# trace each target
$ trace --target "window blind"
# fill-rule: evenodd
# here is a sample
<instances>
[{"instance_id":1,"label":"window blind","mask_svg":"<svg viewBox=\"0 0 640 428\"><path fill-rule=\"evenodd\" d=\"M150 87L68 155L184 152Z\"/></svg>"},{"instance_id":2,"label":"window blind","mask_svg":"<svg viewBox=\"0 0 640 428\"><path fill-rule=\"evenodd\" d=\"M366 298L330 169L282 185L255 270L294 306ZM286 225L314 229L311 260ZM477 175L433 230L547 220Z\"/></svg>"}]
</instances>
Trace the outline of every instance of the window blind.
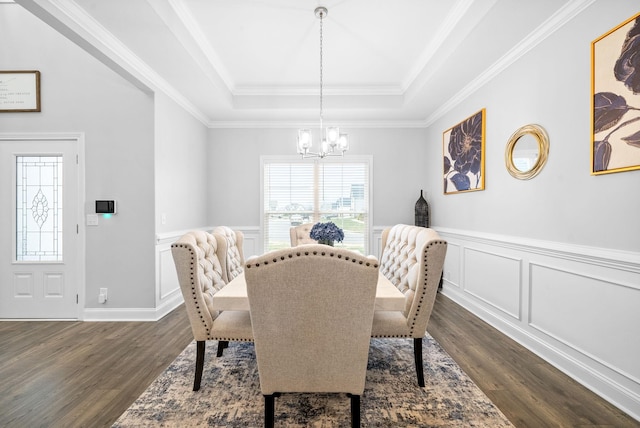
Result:
<instances>
[{"instance_id":1,"label":"window blind","mask_svg":"<svg viewBox=\"0 0 640 428\"><path fill-rule=\"evenodd\" d=\"M334 244L367 254L369 250L370 222L370 158L341 158L337 160L326 159L313 161L278 157L264 157L262 161L263 199L263 225L264 251L290 247L290 227L308 223L331 221L344 230L345 236L344 242Z\"/></svg>"}]
</instances>

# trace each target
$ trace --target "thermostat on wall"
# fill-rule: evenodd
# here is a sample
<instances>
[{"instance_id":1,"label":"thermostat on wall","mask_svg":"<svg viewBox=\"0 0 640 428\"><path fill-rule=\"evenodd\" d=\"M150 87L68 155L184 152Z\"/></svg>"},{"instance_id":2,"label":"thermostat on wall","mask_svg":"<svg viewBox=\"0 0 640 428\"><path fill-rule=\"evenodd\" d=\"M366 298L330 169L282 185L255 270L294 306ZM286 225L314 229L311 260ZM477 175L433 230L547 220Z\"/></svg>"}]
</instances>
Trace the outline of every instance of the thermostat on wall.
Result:
<instances>
[{"instance_id":1,"label":"thermostat on wall","mask_svg":"<svg viewBox=\"0 0 640 428\"><path fill-rule=\"evenodd\" d=\"M95 212L98 214L115 214L116 212L116 202L113 200L96 200L95 205Z\"/></svg>"}]
</instances>

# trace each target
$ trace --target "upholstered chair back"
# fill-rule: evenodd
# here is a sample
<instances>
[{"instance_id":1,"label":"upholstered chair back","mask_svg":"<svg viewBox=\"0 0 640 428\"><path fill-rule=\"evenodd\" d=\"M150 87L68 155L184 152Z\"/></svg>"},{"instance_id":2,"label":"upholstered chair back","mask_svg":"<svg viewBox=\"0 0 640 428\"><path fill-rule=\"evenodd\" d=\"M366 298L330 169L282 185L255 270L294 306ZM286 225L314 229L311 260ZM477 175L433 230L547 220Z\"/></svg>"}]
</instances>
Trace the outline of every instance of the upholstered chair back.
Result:
<instances>
[{"instance_id":1,"label":"upholstered chair back","mask_svg":"<svg viewBox=\"0 0 640 428\"><path fill-rule=\"evenodd\" d=\"M310 232L314 224L315 223L307 223L292 227L291 226L290 231L291 246L294 247L299 245L310 244L317 244L317 241L311 238L310 237Z\"/></svg>"},{"instance_id":2,"label":"upholstered chair back","mask_svg":"<svg viewBox=\"0 0 640 428\"><path fill-rule=\"evenodd\" d=\"M409 330L410 336L416 338L424 336L429 318L433 307L442 271L447 245L446 241L441 238L435 230L427 228L402 224L398 224L383 231L382 238L382 252L380 260L380 272L390 280L406 297L405 306L403 314L406 319Z\"/></svg>"},{"instance_id":3,"label":"upholstered chair back","mask_svg":"<svg viewBox=\"0 0 640 428\"><path fill-rule=\"evenodd\" d=\"M181 290L194 337L197 343L193 391L199 390L204 366L206 340L213 340L218 341L217 357L221 357L224 349L228 346L229 341L253 341L253 335L250 318L248 311L218 311L213 309L213 295L227 284L225 271L222 260L226 261L227 248L227 241L204 231L192 231L185 234L174 243L171 248Z\"/></svg>"},{"instance_id":4,"label":"upholstered chair back","mask_svg":"<svg viewBox=\"0 0 640 428\"><path fill-rule=\"evenodd\" d=\"M219 253L219 257L221 261L223 272L223 278L227 283L243 272L244 268L243 241L244 237L242 231L235 231L228 227L224 226L218 226L211 231L218 241Z\"/></svg>"},{"instance_id":5,"label":"upholstered chair back","mask_svg":"<svg viewBox=\"0 0 640 428\"><path fill-rule=\"evenodd\" d=\"M223 278L223 270L217 254L218 243L213 235L203 231L189 231L171 245L171 249L182 293L195 340L201 341L210 339L209 335L214 321L220 313L211 308L212 296L226 284Z\"/></svg>"},{"instance_id":6,"label":"upholstered chair back","mask_svg":"<svg viewBox=\"0 0 640 428\"><path fill-rule=\"evenodd\" d=\"M361 395L364 389L378 272L378 261L345 249L312 244L301 247L273 251L248 261L245 267L245 271L261 390L264 395L280 392L341 392Z\"/></svg>"}]
</instances>

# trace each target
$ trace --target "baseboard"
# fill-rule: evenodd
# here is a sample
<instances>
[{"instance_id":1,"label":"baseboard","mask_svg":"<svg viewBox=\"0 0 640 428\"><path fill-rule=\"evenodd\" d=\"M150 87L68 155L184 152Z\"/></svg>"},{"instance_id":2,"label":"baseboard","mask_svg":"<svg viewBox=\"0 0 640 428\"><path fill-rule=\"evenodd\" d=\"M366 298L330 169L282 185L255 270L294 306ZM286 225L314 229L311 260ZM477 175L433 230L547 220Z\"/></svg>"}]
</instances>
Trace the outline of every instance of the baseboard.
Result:
<instances>
[{"instance_id":1,"label":"baseboard","mask_svg":"<svg viewBox=\"0 0 640 428\"><path fill-rule=\"evenodd\" d=\"M109 321L113 322L128 321L144 321L153 322L161 319L183 303L183 299L181 293L177 293L162 303L158 308L86 308L84 311L83 321Z\"/></svg>"},{"instance_id":2,"label":"baseboard","mask_svg":"<svg viewBox=\"0 0 640 428\"><path fill-rule=\"evenodd\" d=\"M548 342L540 339L522 328L515 322L511 322L508 317L502 317L491 311L455 286L450 286L445 279L443 289L439 292L449 298L504 334L543 359L573 379L634 418L640 421L640 396L623 385L613 381L591 367L560 349L553 346Z\"/></svg>"}]
</instances>

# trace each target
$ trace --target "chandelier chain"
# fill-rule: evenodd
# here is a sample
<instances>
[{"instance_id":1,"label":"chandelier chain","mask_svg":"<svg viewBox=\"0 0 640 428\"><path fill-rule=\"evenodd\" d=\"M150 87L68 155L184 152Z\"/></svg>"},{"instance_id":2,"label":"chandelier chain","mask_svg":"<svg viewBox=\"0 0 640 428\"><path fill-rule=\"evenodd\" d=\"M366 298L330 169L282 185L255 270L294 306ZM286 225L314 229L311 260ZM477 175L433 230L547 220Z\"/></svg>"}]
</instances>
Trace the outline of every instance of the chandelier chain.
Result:
<instances>
[{"instance_id":1,"label":"chandelier chain","mask_svg":"<svg viewBox=\"0 0 640 428\"><path fill-rule=\"evenodd\" d=\"M321 122L320 125L322 129L323 109L323 21L324 13L320 11L320 120Z\"/></svg>"}]
</instances>

